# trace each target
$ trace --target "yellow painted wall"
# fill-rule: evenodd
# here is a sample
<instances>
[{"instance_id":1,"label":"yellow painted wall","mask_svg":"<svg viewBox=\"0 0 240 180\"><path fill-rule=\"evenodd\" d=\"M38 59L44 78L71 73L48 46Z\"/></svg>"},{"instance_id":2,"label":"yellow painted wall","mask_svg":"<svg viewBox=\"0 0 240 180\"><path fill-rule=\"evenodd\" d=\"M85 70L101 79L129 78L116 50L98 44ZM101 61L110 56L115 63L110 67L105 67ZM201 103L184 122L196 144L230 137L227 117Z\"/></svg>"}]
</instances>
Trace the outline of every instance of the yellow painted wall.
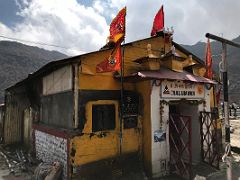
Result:
<instances>
[{"instance_id":1,"label":"yellow painted wall","mask_svg":"<svg viewBox=\"0 0 240 180\"><path fill-rule=\"evenodd\" d=\"M145 169L150 176L152 167L151 162L152 151L151 146L152 135L151 128L150 104L151 86L150 81L141 81L143 82L131 83L124 83L124 89L136 91L142 96L143 103L143 115L139 119L138 128L123 130L123 153L138 152L142 151ZM75 156L71 157L71 161L74 166L78 166L87 163L116 156L119 152L119 129L108 134L108 137L100 139L98 136L100 133L90 138L91 128L91 124L89 114L84 129L84 135L75 137L71 140L71 147L76 150ZM114 79L112 73L96 73L96 65L98 64L108 57L110 50L107 50L81 56L81 64L79 68L79 90L121 90L121 85L119 80ZM147 50L147 45L151 44L153 54L159 56L161 55L161 51L164 47L162 37L158 37L142 41L134 42L124 48L124 68L125 76L132 72L141 70L141 67L132 61L148 55ZM187 58L187 56L180 51L176 50L178 54ZM165 48L169 51L169 46Z\"/></svg>"},{"instance_id":2,"label":"yellow painted wall","mask_svg":"<svg viewBox=\"0 0 240 180\"><path fill-rule=\"evenodd\" d=\"M151 168L152 170L151 163L151 159L152 153L151 155L152 149L151 151L152 143L151 145L152 140L151 136L152 132L151 127L151 114L150 116L151 109L150 104L151 86L150 81L143 81L137 83L136 86L137 91L141 94L143 102L142 101L143 109L143 116L141 117L142 121L142 146L144 165L146 171L148 175L151 175Z\"/></svg>"},{"instance_id":3,"label":"yellow painted wall","mask_svg":"<svg viewBox=\"0 0 240 180\"><path fill-rule=\"evenodd\" d=\"M90 89L94 88L103 89L118 89L120 86L119 82L115 81L112 77L113 72L112 74L111 72L105 73L96 73L96 65L103 61L104 60L108 57L111 51L112 50L105 50L107 51L102 51L91 54L81 56L80 78L79 87L81 89ZM152 54L160 56L160 52L163 47L163 41L161 37L149 39L142 41L134 42L124 47L124 75L130 74L128 73L131 72L137 72L139 69L139 64L138 64L134 62L133 61L139 58L141 58L148 55L147 49L147 45L151 43L152 49ZM90 83L90 82L94 82L95 83Z\"/></svg>"},{"instance_id":4,"label":"yellow painted wall","mask_svg":"<svg viewBox=\"0 0 240 180\"><path fill-rule=\"evenodd\" d=\"M141 82L137 84L137 89L135 83L124 83L124 89L129 90L137 90L144 98L144 109L143 116L139 118L138 124L138 128L127 129L123 129L123 140L122 149L123 153L135 152L139 152L143 145L144 149L143 153L144 159L147 163L146 168L150 170L151 168L151 141L150 108L150 93L149 95L150 81L146 82ZM79 89L86 90L121 90L121 85L119 80L115 80L112 73L96 73L96 65L105 59L109 55L110 50L98 52L81 57L80 73L79 78ZM102 155L99 151L97 155L95 146L104 146L108 144L109 148L113 149L112 145L117 143L116 139L114 136L107 140L106 140L105 144L100 144L94 136L91 140L84 135L81 137L75 137L72 141L73 145L77 150L76 157L74 160L74 165L79 165L90 162L113 156L117 153L111 150L105 151L105 149ZM148 55L147 49L147 45L151 44L153 54L160 56L161 49L163 48L163 41L162 37L158 37L142 41L134 42L124 48L124 71L126 75L130 72L137 72L139 67L140 66L133 62L133 61L137 59ZM143 140L141 135L142 127L142 121L144 125L144 133ZM85 126L90 126L87 122ZM87 157L88 152L92 152ZM86 147L90 146L90 150Z\"/></svg>"},{"instance_id":5,"label":"yellow painted wall","mask_svg":"<svg viewBox=\"0 0 240 180\"><path fill-rule=\"evenodd\" d=\"M139 117L138 120L138 124L136 128L132 128L126 129L123 128L122 141L122 150L124 154L136 152L141 153L142 147L142 118ZM124 128L124 123L123 126Z\"/></svg>"},{"instance_id":6,"label":"yellow painted wall","mask_svg":"<svg viewBox=\"0 0 240 180\"><path fill-rule=\"evenodd\" d=\"M79 166L85 164L118 156L120 152L120 142L119 135L120 131L119 126L119 121L118 114L119 106L117 101L107 100L100 100L98 101L90 101L86 106L86 122L84 127L82 136L77 136L71 139L70 146L70 154L71 164L74 166ZM115 122L115 130L108 130L96 132L92 132L92 104L114 104L116 110L115 115L116 113ZM124 154L128 153L139 152L141 147L141 121L138 121L138 125L136 128L126 129L123 128L122 145L122 153ZM72 151L76 151L73 157Z\"/></svg>"},{"instance_id":7,"label":"yellow painted wall","mask_svg":"<svg viewBox=\"0 0 240 180\"><path fill-rule=\"evenodd\" d=\"M70 155L72 165L77 166L88 163L104 159L113 157L119 154L119 142L118 138L119 134L119 130L118 107L118 103L117 101L105 100L102 100L98 101L92 102L87 103L86 108L86 122L83 131L83 135L81 136L77 136L72 139L71 140L70 147L71 151L75 150L75 155ZM106 130L103 132L101 131L92 133L92 105L94 104L114 104L115 106L115 129L113 130Z\"/></svg>"}]
</instances>

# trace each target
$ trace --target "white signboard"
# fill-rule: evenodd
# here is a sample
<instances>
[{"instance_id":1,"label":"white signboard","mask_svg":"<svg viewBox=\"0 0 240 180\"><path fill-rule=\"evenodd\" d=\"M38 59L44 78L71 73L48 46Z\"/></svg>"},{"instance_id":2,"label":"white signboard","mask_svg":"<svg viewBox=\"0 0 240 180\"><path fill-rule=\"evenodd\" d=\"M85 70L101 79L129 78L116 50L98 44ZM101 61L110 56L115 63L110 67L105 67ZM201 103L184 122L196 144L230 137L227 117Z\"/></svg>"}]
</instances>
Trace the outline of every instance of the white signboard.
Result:
<instances>
[{"instance_id":1,"label":"white signboard","mask_svg":"<svg viewBox=\"0 0 240 180\"><path fill-rule=\"evenodd\" d=\"M190 82L176 81L163 81L161 84L161 91L160 93L162 98L190 98L195 99L204 98L204 84Z\"/></svg>"}]
</instances>

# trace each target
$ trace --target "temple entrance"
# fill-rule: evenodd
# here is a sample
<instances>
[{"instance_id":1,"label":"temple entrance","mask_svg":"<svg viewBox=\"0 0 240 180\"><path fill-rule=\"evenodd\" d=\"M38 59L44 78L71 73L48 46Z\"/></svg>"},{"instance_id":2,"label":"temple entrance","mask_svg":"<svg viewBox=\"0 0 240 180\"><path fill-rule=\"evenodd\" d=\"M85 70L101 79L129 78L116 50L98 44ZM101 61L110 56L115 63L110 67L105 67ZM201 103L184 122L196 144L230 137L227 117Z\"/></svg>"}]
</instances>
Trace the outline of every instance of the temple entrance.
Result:
<instances>
[{"instance_id":1,"label":"temple entrance","mask_svg":"<svg viewBox=\"0 0 240 180\"><path fill-rule=\"evenodd\" d=\"M169 133L170 155L170 171L175 174L179 175L185 179L192 179L192 165L197 163L201 161L201 149L200 126L199 119L198 106L190 104L185 103L175 102L169 104Z\"/></svg>"}]
</instances>

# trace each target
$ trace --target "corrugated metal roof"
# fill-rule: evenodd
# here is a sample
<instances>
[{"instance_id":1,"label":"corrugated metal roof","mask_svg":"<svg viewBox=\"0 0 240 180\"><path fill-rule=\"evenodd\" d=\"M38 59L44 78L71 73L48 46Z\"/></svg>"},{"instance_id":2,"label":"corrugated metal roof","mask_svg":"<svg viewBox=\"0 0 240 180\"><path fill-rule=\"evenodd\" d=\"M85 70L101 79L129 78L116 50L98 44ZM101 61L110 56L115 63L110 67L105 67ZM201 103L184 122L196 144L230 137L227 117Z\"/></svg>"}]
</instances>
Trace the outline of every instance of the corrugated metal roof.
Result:
<instances>
[{"instance_id":1,"label":"corrugated metal roof","mask_svg":"<svg viewBox=\"0 0 240 180\"><path fill-rule=\"evenodd\" d=\"M181 72L176 72L164 67L161 67L160 70L156 71L140 71L129 76L124 77L124 80L127 81L137 81L153 79L165 80L163 79L170 80L178 80L195 82L204 83L215 84L215 82L209 79L203 77L197 76L194 75L185 71ZM119 78L118 76L117 78Z\"/></svg>"}]
</instances>

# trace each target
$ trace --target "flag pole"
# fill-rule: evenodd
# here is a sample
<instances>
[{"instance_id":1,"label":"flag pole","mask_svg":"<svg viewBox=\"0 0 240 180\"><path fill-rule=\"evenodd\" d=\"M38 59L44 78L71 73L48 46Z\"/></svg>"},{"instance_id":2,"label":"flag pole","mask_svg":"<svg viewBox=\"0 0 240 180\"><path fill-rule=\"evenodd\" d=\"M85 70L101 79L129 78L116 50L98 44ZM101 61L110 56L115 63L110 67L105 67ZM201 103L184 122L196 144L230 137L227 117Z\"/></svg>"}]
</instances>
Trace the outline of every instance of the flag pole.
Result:
<instances>
[{"instance_id":1,"label":"flag pole","mask_svg":"<svg viewBox=\"0 0 240 180\"><path fill-rule=\"evenodd\" d=\"M120 99L121 97L120 103L121 101L120 110L120 123L119 121L120 125L120 132L119 136L120 140L120 145L119 149L120 151L120 155L122 155L122 143L123 139L122 136L123 126L122 128L124 113L123 114L124 110L124 106L123 102L124 96L124 76L123 78L124 74L124 61L125 43L126 26L126 21L124 21L124 35L123 39L124 38L123 42L121 58L121 81L120 79L121 83L121 95ZM125 14L125 18L126 20L126 15L128 14Z\"/></svg>"},{"instance_id":2,"label":"flag pole","mask_svg":"<svg viewBox=\"0 0 240 180\"><path fill-rule=\"evenodd\" d=\"M166 53L166 44L165 40L166 42L166 37L165 30L163 28L163 33L164 39L163 37L164 43L164 56Z\"/></svg>"},{"instance_id":3,"label":"flag pole","mask_svg":"<svg viewBox=\"0 0 240 180\"><path fill-rule=\"evenodd\" d=\"M121 67L121 81L120 79L121 83L121 99L120 103L121 101L120 112L120 156L122 153L122 132L123 126L122 128L123 120L123 115L124 117L123 113L124 109L122 108L124 108L124 104L122 103L124 103L123 99L124 95L124 84L123 86L124 80L124 76L123 78L124 74L124 54L125 46L124 48L125 41L126 40L124 40L122 52Z\"/></svg>"}]
</instances>

